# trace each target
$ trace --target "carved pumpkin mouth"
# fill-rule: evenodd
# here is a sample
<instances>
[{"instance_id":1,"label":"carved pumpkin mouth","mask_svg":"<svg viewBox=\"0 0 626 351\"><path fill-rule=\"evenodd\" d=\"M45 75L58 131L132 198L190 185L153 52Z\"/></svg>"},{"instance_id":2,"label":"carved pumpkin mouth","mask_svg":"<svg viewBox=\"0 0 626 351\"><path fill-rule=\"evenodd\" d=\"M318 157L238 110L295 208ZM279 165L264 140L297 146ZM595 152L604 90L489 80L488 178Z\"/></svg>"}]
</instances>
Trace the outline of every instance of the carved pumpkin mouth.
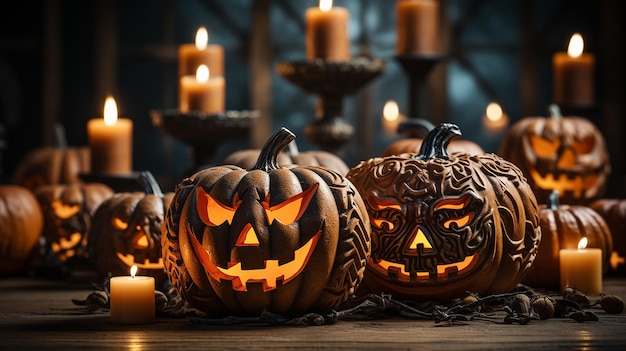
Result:
<instances>
[{"instance_id":1,"label":"carved pumpkin mouth","mask_svg":"<svg viewBox=\"0 0 626 351\"><path fill-rule=\"evenodd\" d=\"M82 235L79 233L74 233L70 235L69 240L63 237L59 237L57 240L52 242L51 246L54 252L59 252L62 250L67 250L75 248L82 240Z\"/></svg>"},{"instance_id":2,"label":"carved pumpkin mouth","mask_svg":"<svg viewBox=\"0 0 626 351\"><path fill-rule=\"evenodd\" d=\"M228 268L219 267L213 263L208 252L198 241L195 235L190 235L193 249L203 266L213 279L218 280L228 280L232 281L232 288L237 291L247 292L247 283L263 283L263 288L264 292L270 291L277 288L277 281L281 280L282 284L286 284L300 274L306 266L312 254L321 235L322 231L320 230L306 243L298 249L294 251L294 259L281 265L277 259L269 259L264 261L266 267L257 269L242 269L242 262L229 262Z\"/></svg>"},{"instance_id":3,"label":"carved pumpkin mouth","mask_svg":"<svg viewBox=\"0 0 626 351\"><path fill-rule=\"evenodd\" d=\"M539 188L547 190L558 190L561 194L567 191L572 191L575 197L582 197L584 191L594 187L598 182L598 176L593 174L584 176L579 174L569 178L566 173L562 173L555 178L555 175L551 173L543 176L533 169L530 169L531 175L535 183Z\"/></svg>"},{"instance_id":4,"label":"carved pumpkin mouth","mask_svg":"<svg viewBox=\"0 0 626 351\"><path fill-rule=\"evenodd\" d=\"M135 262L135 257L131 254L122 254L118 252L117 255L118 259L123 262L126 266L131 267L134 265L136 265L138 269L164 269L163 259L160 257L157 262L150 262L150 260L146 258L143 263Z\"/></svg>"},{"instance_id":5,"label":"carved pumpkin mouth","mask_svg":"<svg viewBox=\"0 0 626 351\"><path fill-rule=\"evenodd\" d=\"M380 259L369 258L368 266L375 271L387 277L397 277L397 280L408 282L411 280L411 273L406 271L405 265ZM471 270L477 261L478 255L467 256L463 261L456 263L437 265L437 269L436 280L446 280L452 272L457 276L465 274ZM431 272L416 272L415 275L418 280L431 280Z\"/></svg>"}]
</instances>

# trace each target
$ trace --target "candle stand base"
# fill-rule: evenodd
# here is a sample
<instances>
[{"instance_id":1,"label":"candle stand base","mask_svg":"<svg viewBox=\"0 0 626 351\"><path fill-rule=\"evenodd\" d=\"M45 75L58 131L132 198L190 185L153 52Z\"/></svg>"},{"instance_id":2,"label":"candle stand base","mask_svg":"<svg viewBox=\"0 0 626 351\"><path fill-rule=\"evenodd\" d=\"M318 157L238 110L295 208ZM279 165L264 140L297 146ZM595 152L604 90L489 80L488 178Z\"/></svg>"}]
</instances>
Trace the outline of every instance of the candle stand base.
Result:
<instances>
[{"instance_id":1,"label":"candle stand base","mask_svg":"<svg viewBox=\"0 0 626 351\"><path fill-rule=\"evenodd\" d=\"M293 61L279 62L276 66L277 72L286 80L308 93L317 95L316 120L305 128L304 133L307 139L317 145L323 150L331 152L338 153L343 146L351 140L354 133L354 128L342 115L343 98L354 93L384 72L385 64L383 60L364 57L357 57L347 61L328 61L319 59L311 61Z\"/></svg>"},{"instance_id":2,"label":"candle stand base","mask_svg":"<svg viewBox=\"0 0 626 351\"><path fill-rule=\"evenodd\" d=\"M422 118L430 120L429 109L426 102L428 101L427 90L428 77L435 65L444 60L444 56L435 54L431 55L400 55L395 57L396 61L400 63L409 81L408 98L409 103L408 116L411 118Z\"/></svg>"}]
</instances>

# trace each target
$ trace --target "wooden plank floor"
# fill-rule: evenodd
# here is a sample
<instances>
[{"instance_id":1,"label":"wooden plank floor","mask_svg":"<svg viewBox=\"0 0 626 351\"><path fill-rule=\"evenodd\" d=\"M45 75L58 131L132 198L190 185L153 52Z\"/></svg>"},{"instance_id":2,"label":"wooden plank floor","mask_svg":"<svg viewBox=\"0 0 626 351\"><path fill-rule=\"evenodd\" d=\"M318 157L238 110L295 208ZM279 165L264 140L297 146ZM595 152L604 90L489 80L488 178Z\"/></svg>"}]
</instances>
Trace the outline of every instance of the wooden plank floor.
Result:
<instances>
[{"instance_id":1,"label":"wooden plank floor","mask_svg":"<svg viewBox=\"0 0 626 351\"><path fill-rule=\"evenodd\" d=\"M598 322L577 322L568 318L554 318L543 321L535 319L526 325L512 324L500 324L484 321L472 321L465 325L449 325L426 320L414 320L397 317L363 321L340 321L332 325L303 327L269 326L213 326L192 324L185 318L159 318L156 323L136 326L110 324L108 311L86 314L83 309L74 305L70 299L83 299L92 291L88 283L72 283L25 278L1 278L0 283L0 350L206 350L210 349L227 350L391 350L430 349L503 350L554 349L581 350L608 349L613 350L626 349L626 314L610 315L597 308L592 310L600 317ZM626 297L626 277L610 277L605 280L604 293Z\"/></svg>"}]
</instances>

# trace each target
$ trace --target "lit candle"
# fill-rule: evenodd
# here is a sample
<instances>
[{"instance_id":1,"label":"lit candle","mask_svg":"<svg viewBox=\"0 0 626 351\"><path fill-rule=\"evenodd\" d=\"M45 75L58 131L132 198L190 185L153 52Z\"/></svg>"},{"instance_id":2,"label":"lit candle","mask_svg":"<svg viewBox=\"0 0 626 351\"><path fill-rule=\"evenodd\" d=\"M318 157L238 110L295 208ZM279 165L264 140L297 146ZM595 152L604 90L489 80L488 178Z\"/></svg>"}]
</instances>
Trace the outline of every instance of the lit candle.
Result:
<instances>
[{"instance_id":1,"label":"lit candle","mask_svg":"<svg viewBox=\"0 0 626 351\"><path fill-rule=\"evenodd\" d=\"M89 120L87 124L87 130L91 156L91 172L97 174L123 174L132 172L132 144L133 124L131 120L126 118L118 118L117 106L113 97L109 96L105 101L104 110L104 118L97 118Z\"/></svg>"},{"instance_id":2,"label":"lit candle","mask_svg":"<svg viewBox=\"0 0 626 351\"><path fill-rule=\"evenodd\" d=\"M216 44L209 44L209 38L207 28L201 27L196 31L195 44L184 44L180 46L178 51L179 75L179 79L187 75L194 75L198 67L203 64L207 66L213 76L224 76L224 50L223 46Z\"/></svg>"},{"instance_id":3,"label":"lit candle","mask_svg":"<svg viewBox=\"0 0 626 351\"><path fill-rule=\"evenodd\" d=\"M404 115L400 114L398 104L394 101L387 101L383 107L382 126L386 133L393 135L397 135L397 129L399 124L407 118Z\"/></svg>"},{"instance_id":4,"label":"lit candle","mask_svg":"<svg viewBox=\"0 0 626 351\"><path fill-rule=\"evenodd\" d=\"M603 272L602 265L602 250L598 248L586 248L587 244L587 238L583 237L578 244L578 249L561 249L559 253L560 261L560 282L562 292L567 287L575 288L584 293L593 294L598 294L602 292L602 276Z\"/></svg>"},{"instance_id":5,"label":"lit candle","mask_svg":"<svg viewBox=\"0 0 626 351\"><path fill-rule=\"evenodd\" d=\"M223 113L225 109L225 82L224 77L214 77L210 76L210 72L207 66L201 64L197 70L195 76L185 76L181 78L180 85L180 98L179 107L181 112L186 113L192 111L197 111L205 113Z\"/></svg>"},{"instance_id":6,"label":"lit candle","mask_svg":"<svg viewBox=\"0 0 626 351\"><path fill-rule=\"evenodd\" d=\"M563 52L558 52L553 55L553 75L554 101L559 104L584 106L593 104L595 99L594 92L594 76L595 56L590 53L583 53L584 47L584 42L582 36L576 33L571 38L568 47L567 53Z\"/></svg>"},{"instance_id":7,"label":"lit candle","mask_svg":"<svg viewBox=\"0 0 626 351\"><path fill-rule=\"evenodd\" d=\"M501 107L498 103L492 102L487 106L485 114L483 118L483 124L486 130L491 133L498 133L504 130L508 126L509 120L508 116L504 113Z\"/></svg>"},{"instance_id":8,"label":"lit candle","mask_svg":"<svg viewBox=\"0 0 626 351\"><path fill-rule=\"evenodd\" d=\"M112 277L110 280L110 314L111 322L123 324L140 324L153 322L155 319L155 281L153 277L145 276L135 276L137 270L137 266L133 266L130 271L131 276L126 276Z\"/></svg>"},{"instance_id":9,"label":"lit candle","mask_svg":"<svg viewBox=\"0 0 626 351\"><path fill-rule=\"evenodd\" d=\"M398 55L421 55L434 54L438 52L439 31L439 5L437 1L431 0L399 0L396 4L396 11L397 17L396 26L397 36L396 51Z\"/></svg>"},{"instance_id":10,"label":"lit candle","mask_svg":"<svg viewBox=\"0 0 626 351\"><path fill-rule=\"evenodd\" d=\"M345 8L332 6L332 0L320 0L319 7L315 7L307 9L305 14L306 32L306 55L308 60L313 60L318 58L337 61L346 61L350 59L350 45L347 26L349 17L349 11Z\"/></svg>"}]
</instances>

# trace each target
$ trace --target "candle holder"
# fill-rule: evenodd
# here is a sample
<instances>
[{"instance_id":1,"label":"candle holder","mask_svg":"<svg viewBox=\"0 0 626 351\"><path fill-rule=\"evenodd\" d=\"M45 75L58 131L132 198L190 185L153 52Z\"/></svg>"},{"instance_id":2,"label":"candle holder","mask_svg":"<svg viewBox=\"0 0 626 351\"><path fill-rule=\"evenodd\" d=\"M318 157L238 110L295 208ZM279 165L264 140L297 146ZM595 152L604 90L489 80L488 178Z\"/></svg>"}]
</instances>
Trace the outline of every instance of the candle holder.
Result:
<instances>
[{"instance_id":1,"label":"candle holder","mask_svg":"<svg viewBox=\"0 0 626 351\"><path fill-rule=\"evenodd\" d=\"M445 57L441 55L433 54L431 55L403 55L395 56L396 61L400 63L409 81L408 99L409 103L409 109L408 116L411 118L423 118L428 119L429 110L426 101L428 100L427 91L427 83L429 74L436 64L440 63Z\"/></svg>"},{"instance_id":2,"label":"candle holder","mask_svg":"<svg viewBox=\"0 0 626 351\"><path fill-rule=\"evenodd\" d=\"M343 145L350 141L354 133L354 128L342 115L344 96L354 93L384 72L385 64L383 60L364 57L359 57L346 61L328 61L320 59L309 61L289 61L277 63L276 68L278 73L286 80L308 93L317 95L316 120L305 128L304 133L306 138L324 150L335 153L339 152Z\"/></svg>"},{"instance_id":3,"label":"candle holder","mask_svg":"<svg viewBox=\"0 0 626 351\"><path fill-rule=\"evenodd\" d=\"M221 144L228 140L240 138L248 133L255 121L261 114L257 111L228 111L216 114L209 114L198 112L182 113L176 109L150 112L152 124L171 136L191 146L192 162L192 169L196 170L205 165L210 165L217 150Z\"/></svg>"}]
</instances>

